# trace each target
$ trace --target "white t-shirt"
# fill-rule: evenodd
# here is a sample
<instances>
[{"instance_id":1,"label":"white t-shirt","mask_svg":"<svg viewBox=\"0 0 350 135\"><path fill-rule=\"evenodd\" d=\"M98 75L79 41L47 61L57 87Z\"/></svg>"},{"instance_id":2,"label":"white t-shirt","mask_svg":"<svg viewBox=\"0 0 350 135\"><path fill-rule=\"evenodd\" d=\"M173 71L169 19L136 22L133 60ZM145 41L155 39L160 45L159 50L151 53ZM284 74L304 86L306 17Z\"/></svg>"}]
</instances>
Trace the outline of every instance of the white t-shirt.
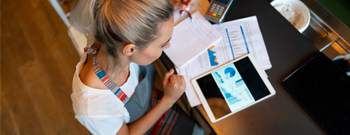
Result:
<instances>
[{"instance_id":1,"label":"white t-shirt","mask_svg":"<svg viewBox=\"0 0 350 135\"><path fill-rule=\"evenodd\" d=\"M79 77L79 75L88 55L85 54L84 53L76 67L76 71L73 78L73 91L71 95L71 98L73 102L73 107L75 114L75 118L88 129L91 133L95 134L108 135L114 135L118 132L121 127L123 123L127 123L130 119L129 113L122 102L108 89L97 89L89 87L82 83ZM139 83L140 70L138 65L134 63L130 63L130 75L126 82L120 87L128 97L132 96L138 83Z\"/></svg>"}]
</instances>

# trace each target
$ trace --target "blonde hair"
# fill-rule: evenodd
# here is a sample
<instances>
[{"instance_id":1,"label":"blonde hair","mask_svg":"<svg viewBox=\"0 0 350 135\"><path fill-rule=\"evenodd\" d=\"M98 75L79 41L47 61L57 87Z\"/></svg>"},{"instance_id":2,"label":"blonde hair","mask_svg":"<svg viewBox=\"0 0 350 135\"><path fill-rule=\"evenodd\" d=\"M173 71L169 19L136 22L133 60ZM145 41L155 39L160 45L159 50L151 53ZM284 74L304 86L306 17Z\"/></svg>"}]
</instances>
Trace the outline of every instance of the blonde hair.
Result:
<instances>
[{"instance_id":1,"label":"blonde hair","mask_svg":"<svg viewBox=\"0 0 350 135\"><path fill-rule=\"evenodd\" d=\"M76 0L72 10L70 19L72 26L81 32L95 38L95 40L101 43L103 48L108 52L109 59L112 57L117 61L117 47L130 43L135 45L139 48L145 48L151 42L157 38L160 24L170 19L174 10L173 4L171 0ZM110 63L110 60L107 62Z\"/></svg>"}]
</instances>

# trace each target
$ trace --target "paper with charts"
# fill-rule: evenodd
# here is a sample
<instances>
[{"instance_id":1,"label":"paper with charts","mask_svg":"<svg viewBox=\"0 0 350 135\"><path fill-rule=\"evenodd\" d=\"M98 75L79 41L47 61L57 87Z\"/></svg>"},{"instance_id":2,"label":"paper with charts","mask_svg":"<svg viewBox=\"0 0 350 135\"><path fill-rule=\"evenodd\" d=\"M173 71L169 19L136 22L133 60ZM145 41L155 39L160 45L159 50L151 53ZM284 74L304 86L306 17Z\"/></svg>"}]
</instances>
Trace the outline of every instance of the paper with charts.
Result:
<instances>
[{"instance_id":1,"label":"paper with charts","mask_svg":"<svg viewBox=\"0 0 350 135\"><path fill-rule=\"evenodd\" d=\"M204 51L212 44L214 44L219 41L222 37L220 33L207 21L206 21L201 13L197 11L192 15L193 19L193 22L188 19L183 20L182 22L178 24L174 27L174 31L172 37L170 41L170 48L163 50L166 54L174 64L176 67L180 67L195 57L199 54Z\"/></svg>"},{"instance_id":2,"label":"paper with charts","mask_svg":"<svg viewBox=\"0 0 350 135\"><path fill-rule=\"evenodd\" d=\"M244 18L223 23L219 25L213 25L221 34L223 38L219 42L210 45L208 49L197 56L192 60L188 63L177 69L178 73L184 76L187 86L185 93L192 107L201 104L199 99L190 81L193 78L197 76L214 68L219 65L227 62L248 53L252 54L258 63L260 67L264 70L270 69L272 66L270 62L269 58L263 38L260 30L256 16Z\"/></svg>"}]
</instances>

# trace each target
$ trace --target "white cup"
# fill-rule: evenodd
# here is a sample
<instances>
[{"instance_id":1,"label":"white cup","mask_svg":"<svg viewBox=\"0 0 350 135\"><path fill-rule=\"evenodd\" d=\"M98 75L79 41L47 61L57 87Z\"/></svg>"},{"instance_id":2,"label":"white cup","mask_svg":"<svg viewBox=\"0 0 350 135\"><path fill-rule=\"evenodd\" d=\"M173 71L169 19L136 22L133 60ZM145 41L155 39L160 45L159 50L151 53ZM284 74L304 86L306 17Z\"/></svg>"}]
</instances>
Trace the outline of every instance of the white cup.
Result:
<instances>
[{"instance_id":1,"label":"white cup","mask_svg":"<svg viewBox=\"0 0 350 135\"><path fill-rule=\"evenodd\" d=\"M300 34L301 33L306 30L306 29L309 25L310 21L310 14L309 10L305 4L299 0L275 0L271 2L271 5L277 9L290 23L292 23L295 28L299 30Z\"/></svg>"}]
</instances>

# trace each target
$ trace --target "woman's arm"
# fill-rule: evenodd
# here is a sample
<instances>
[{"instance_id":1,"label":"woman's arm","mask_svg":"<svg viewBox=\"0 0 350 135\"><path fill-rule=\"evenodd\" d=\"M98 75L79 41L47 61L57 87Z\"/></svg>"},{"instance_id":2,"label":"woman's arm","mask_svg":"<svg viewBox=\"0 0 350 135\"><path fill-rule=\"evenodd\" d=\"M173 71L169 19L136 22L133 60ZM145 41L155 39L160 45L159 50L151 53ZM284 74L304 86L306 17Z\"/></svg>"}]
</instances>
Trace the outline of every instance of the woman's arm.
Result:
<instances>
[{"instance_id":1,"label":"woman's arm","mask_svg":"<svg viewBox=\"0 0 350 135\"><path fill-rule=\"evenodd\" d=\"M174 69L173 69L166 73L163 81L164 93L163 97L161 99L159 103L138 120L128 126L124 123L123 124L121 128L118 132L117 135L126 135L130 134L134 135L135 134L137 135L146 133L156 122L168 109L172 107L172 106L184 92L186 88L186 85L183 76L179 75L173 75Z\"/></svg>"}]
</instances>

